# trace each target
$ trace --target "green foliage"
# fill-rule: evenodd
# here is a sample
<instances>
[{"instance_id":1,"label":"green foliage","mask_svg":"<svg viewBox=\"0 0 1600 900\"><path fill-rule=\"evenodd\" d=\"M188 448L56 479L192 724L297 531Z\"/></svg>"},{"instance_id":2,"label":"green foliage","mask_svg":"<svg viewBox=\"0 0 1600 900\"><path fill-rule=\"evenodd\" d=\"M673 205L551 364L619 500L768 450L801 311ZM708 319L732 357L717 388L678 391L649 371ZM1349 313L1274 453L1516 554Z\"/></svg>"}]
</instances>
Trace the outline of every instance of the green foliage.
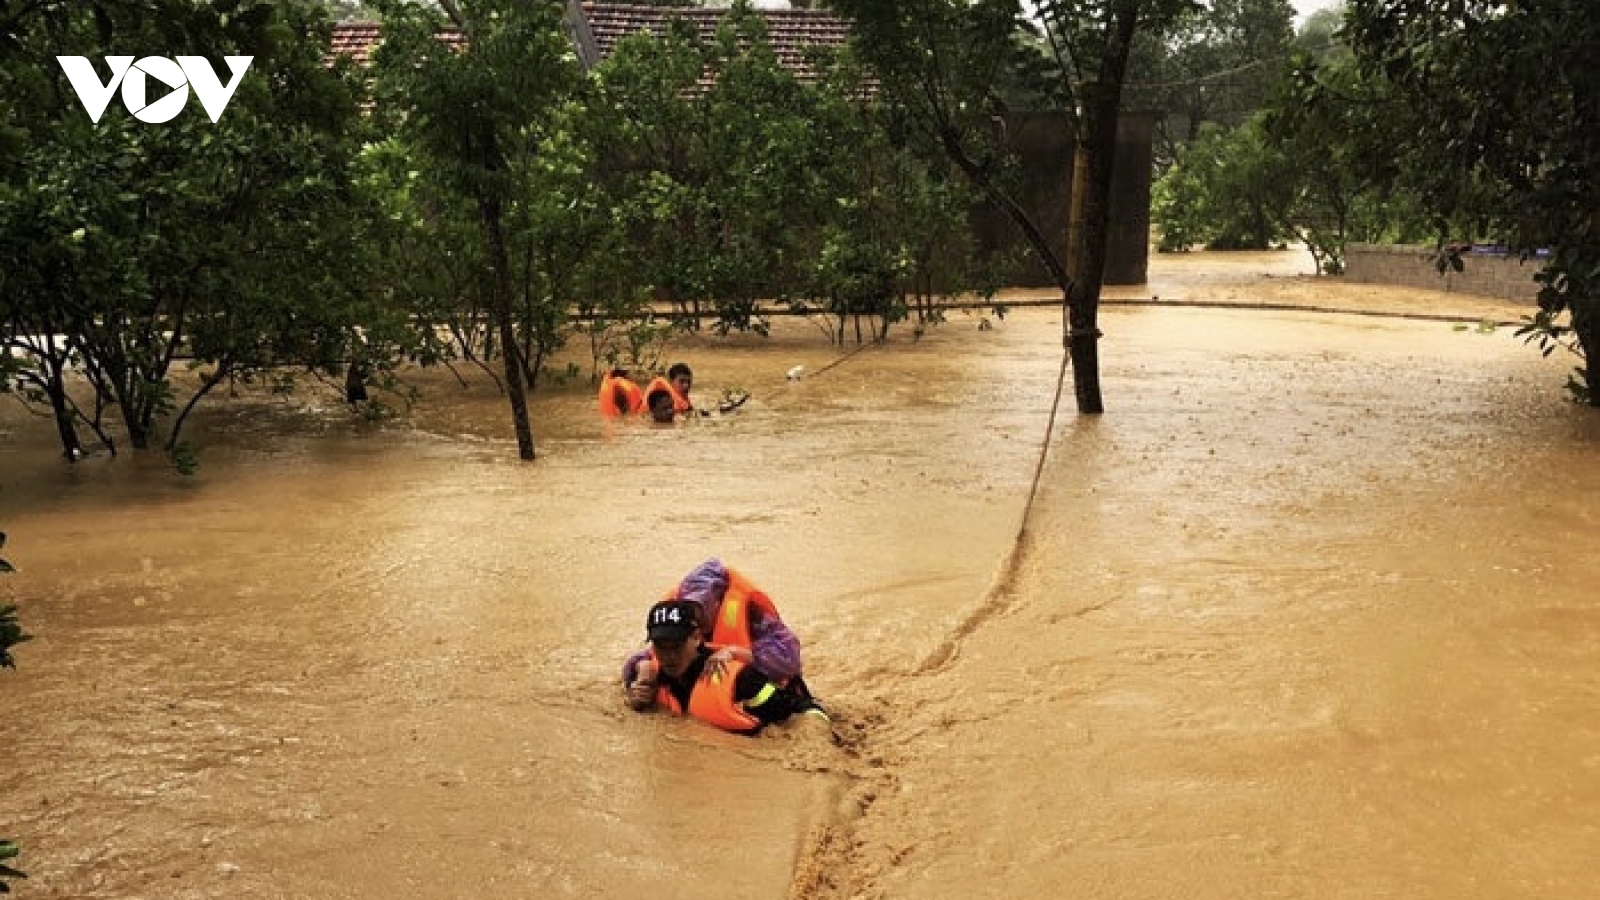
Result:
<instances>
[{"instance_id":1,"label":"green foliage","mask_svg":"<svg viewBox=\"0 0 1600 900\"><path fill-rule=\"evenodd\" d=\"M661 371L672 338L687 328L686 321L682 319L657 318L644 309L641 303L629 309L599 309L587 305L576 328L589 339L591 354L591 381L598 381L602 371L617 368L643 372Z\"/></svg>"},{"instance_id":2,"label":"green foliage","mask_svg":"<svg viewBox=\"0 0 1600 900\"><path fill-rule=\"evenodd\" d=\"M1531 317L1525 317L1524 324L1517 329L1516 336L1523 338L1526 344L1537 346L1543 356L1548 357L1559 349L1582 360L1586 359L1586 350L1565 310L1557 308L1555 304L1547 304ZM1589 371L1580 364L1569 375L1565 387L1574 400L1581 403L1593 403L1593 384L1589 379ZM1550 278L1547 272L1538 277Z\"/></svg>"},{"instance_id":3,"label":"green foliage","mask_svg":"<svg viewBox=\"0 0 1600 900\"><path fill-rule=\"evenodd\" d=\"M1307 244L1323 273L1342 272L1344 247L1348 241L1416 240L1432 231L1413 194L1392 182L1393 159L1386 154L1384 119L1393 113L1382 91L1358 77L1352 54L1335 36L1336 13L1316 16L1295 40L1292 57L1273 1L1235 6L1217 35L1194 45L1197 56L1219 66L1225 59L1248 68L1248 95L1257 108L1230 127L1204 126L1191 116L1189 140L1153 191L1153 214L1162 231L1162 250L1179 250L1200 242L1214 248L1262 248L1290 238ZM1217 86L1200 78L1196 90ZM1180 18L1180 33L1192 20Z\"/></svg>"},{"instance_id":4,"label":"green foliage","mask_svg":"<svg viewBox=\"0 0 1600 900\"><path fill-rule=\"evenodd\" d=\"M0 609L0 668L15 668L15 663L9 649L32 638L25 633L15 619L16 609L15 605L2 605ZM0 839L0 893L9 893L8 880L23 879L26 875L5 863L20 854L19 846L10 840ZM0 557L0 574L14 572L14 567L7 561ZM5 534L0 531L0 550L4 547L6 540Z\"/></svg>"},{"instance_id":5,"label":"green foliage","mask_svg":"<svg viewBox=\"0 0 1600 900\"><path fill-rule=\"evenodd\" d=\"M906 295L932 298L933 287L959 291L970 283L971 235L966 218L973 194L952 182L948 164L899 132L881 106L872 103L864 66L849 53L813 60L822 78L804 85L781 65L766 39L764 20L736 7L708 41L683 23L659 36L639 35L624 40L597 72L595 96L582 123L591 145L600 149L594 174L619 230L601 237L647 297L667 302L691 325L710 314L714 331L767 330L757 301L773 297L797 310L821 312L832 322L862 316L875 338L906 314ZM587 326L597 362L604 357L607 337L642 317L624 283L601 295L618 299L592 302ZM828 331L837 340L842 326Z\"/></svg>"},{"instance_id":6,"label":"green foliage","mask_svg":"<svg viewBox=\"0 0 1600 900\"><path fill-rule=\"evenodd\" d=\"M1152 217L1162 230L1162 250L1183 250L1195 243L1205 243L1210 249L1266 249L1287 236L1283 223L1292 218L1296 186L1283 177L1290 161L1268 143L1257 120L1230 130L1208 125L1179 161L1158 181L1153 191Z\"/></svg>"},{"instance_id":7,"label":"green foliage","mask_svg":"<svg viewBox=\"0 0 1600 900\"><path fill-rule=\"evenodd\" d=\"M10 893L9 880L23 879L27 877L24 873L10 866L7 862L20 854L20 848L14 841L0 839L0 893Z\"/></svg>"},{"instance_id":8,"label":"green foliage","mask_svg":"<svg viewBox=\"0 0 1600 900\"><path fill-rule=\"evenodd\" d=\"M835 0L831 5L851 19L853 40L879 80L881 92L959 171L1022 231L1037 258L1062 291L1067 308L1067 344L1074 357L1075 396L1081 413L1103 412L1098 373L1098 310L1109 232L1110 195L1117 127L1131 43L1141 27L1161 31L1193 4L1185 0L1038 0L1026 22L1017 0ZM1069 257L1039 225L1036 216L1008 190L1000 173L1011 156L1003 113L1014 106L1062 110L1073 116L1083 175L1073 187L1084 216Z\"/></svg>"},{"instance_id":9,"label":"green foliage","mask_svg":"<svg viewBox=\"0 0 1600 900\"><path fill-rule=\"evenodd\" d=\"M801 258L817 187L816 170L826 155L807 135L810 102L804 88L781 66L766 39L764 20L736 8L707 42L683 22L660 37L641 35L623 41L598 72L598 91L608 107L592 118L598 145L606 148L602 178L624 231L617 247L656 298L669 302L696 323L701 312L715 312L715 330L765 330L766 324L755 313L757 299L778 294L793 282Z\"/></svg>"},{"instance_id":10,"label":"green foliage","mask_svg":"<svg viewBox=\"0 0 1600 900\"><path fill-rule=\"evenodd\" d=\"M183 476L193 476L199 469L199 454L197 448L191 443L187 441L180 441L168 449L168 457L175 470Z\"/></svg>"},{"instance_id":11,"label":"green foliage","mask_svg":"<svg viewBox=\"0 0 1600 900\"><path fill-rule=\"evenodd\" d=\"M214 386L239 373L289 366L326 368L347 357L358 329L377 325L385 311L366 280L372 261L360 236L369 205L353 189L359 83L348 69L324 66L329 24L321 4L309 1L207 3L194 0L151 0L147 3L61 5L20 21L22 49L0 60L0 78L29 84L37 102L16 118L25 137L3 174L11 201L0 205L0 339L25 362L8 376L10 387L26 387L53 411L68 459L80 454L76 428L86 424L109 451L117 448L101 414L115 407L130 445L144 448L164 430L168 449L177 443L185 417ZM40 50L97 57L140 47L164 54L247 55L254 57L227 110L215 124L194 108L159 126L138 122L114 101L97 125L85 114L57 64ZM179 380L172 364L183 357L192 360L196 378Z\"/></svg>"},{"instance_id":12,"label":"green foliage","mask_svg":"<svg viewBox=\"0 0 1600 900\"><path fill-rule=\"evenodd\" d=\"M1180 165L1169 168L1152 186L1151 209L1152 222L1160 234L1158 247L1161 252L1181 252L1208 241L1213 229L1208 222L1208 193L1198 164Z\"/></svg>"},{"instance_id":13,"label":"green foliage","mask_svg":"<svg viewBox=\"0 0 1600 900\"><path fill-rule=\"evenodd\" d=\"M817 207L814 255L804 275L805 290L791 302L796 308L819 311L833 320L822 327L836 341L843 341L847 321L864 317L876 323L868 330L877 338L885 337L890 326L915 312L919 328L942 321L935 298L971 291L985 292L995 258L979 248L968 217L982 196L925 137L909 127L896 111L867 101L869 89L864 66L849 52L824 62L824 76L815 87L814 128L821 144L854 150L819 162L818 172L825 177L824 202Z\"/></svg>"},{"instance_id":14,"label":"green foliage","mask_svg":"<svg viewBox=\"0 0 1600 900\"><path fill-rule=\"evenodd\" d=\"M1242 125L1265 104L1277 87L1293 40L1293 6L1286 0L1212 0L1179 10L1168 28L1139 32L1129 62L1129 81L1124 108L1162 111L1167 114L1158 122L1155 151L1157 172L1180 160L1207 124L1227 130Z\"/></svg>"},{"instance_id":15,"label":"green foliage","mask_svg":"<svg viewBox=\"0 0 1600 900\"><path fill-rule=\"evenodd\" d=\"M20 643L30 640L31 636L25 633L15 619L16 606L12 605L0 606L0 668L15 668L14 660L10 653L10 648ZM0 558L0 574L15 572L14 566L3 558ZM0 531L0 550L5 546L6 535Z\"/></svg>"},{"instance_id":16,"label":"green foliage","mask_svg":"<svg viewBox=\"0 0 1600 900\"><path fill-rule=\"evenodd\" d=\"M405 216L424 224L441 215L453 221L449 242L418 241L431 271L459 271L472 302L487 313L482 342L471 336L461 341L499 354L520 457L535 458L524 388L535 385L547 354L564 342L567 314L561 281L551 277L566 258L554 259L551 209L536 209L541 202L562 208L552 193L573 187L565 154L582 156L582 149L561 144L560 113L576 92L581 78L574 48L561 24L566 5L558 0L471 0L441 4L463 41L455 48L437 38L447 21L438 9L401 0L373 0L384 17L384 41L374 55L378 107L384 126L398 136L409 164L404 183L416 181L416 194L437 201ZM477 315L466 317L467 331L476 330Z\"/></svg>"},{"instance_id":17,"label":"green foliage","mask_svg":"<svg viewBox=\"0 0 1600 900\"><path fill-rule=\"evenodd\" d=\"M0 606L0 668L15 668L15 662L10 652L11 647L31 639L31 635L25 633L14 617L17 609L14 605ZM9 567L6 571L12 571Z\"/></svg>"},{"instance_id":18,"label":"green foliage","mask_svg":"<svg viewBox=\"0 0 1600 900\"><path fill-rule=\"evenodd\" d=\"M1388 0L1350 0L1345 33L1359 63L1361 77L1392 100L1384 110L1388 156L1399 163L1391 181L1417 193L1442 228L1456 224L1456 238L1492 237L1527 253L1542 247L1550 250L1539 297L1542 317L1529 334L1549 349L1551 340L1571 339L1570 349L1584 360L1581 373L1569 384L1592 405L1600 405L1600 392L1591 391L1600 373L1593 349L1600 341L1600 84L1600 71L1590 64L1594 47L1600 44L1600 17L1588 0L1553 0L1536 4L1512 0L1430 5ZM1459 233L1463 222L1473 224L1472 233Z\"/></svg>"}]
</instances>

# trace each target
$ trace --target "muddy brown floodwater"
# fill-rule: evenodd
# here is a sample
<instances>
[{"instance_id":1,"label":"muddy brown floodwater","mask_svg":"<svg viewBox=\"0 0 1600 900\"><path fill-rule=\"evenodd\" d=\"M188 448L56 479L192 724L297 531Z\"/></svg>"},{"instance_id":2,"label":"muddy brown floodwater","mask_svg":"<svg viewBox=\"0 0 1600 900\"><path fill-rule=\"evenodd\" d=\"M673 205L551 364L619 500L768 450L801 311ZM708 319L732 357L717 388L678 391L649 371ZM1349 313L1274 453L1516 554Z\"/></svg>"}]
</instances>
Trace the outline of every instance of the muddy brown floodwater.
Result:
<instances>
[{"instance_id":1,"label":"muddy brown floodwater","mask_svg":"<svg viewBox=\"0 0 1600 900\"><path fill-rule=\"evenodd\" d=\"M1544 360L1501 327L1327 312L1183 308L1183 300L1281 303L1507 320L1507 304L1293 277L1306 266L1286 254L1154 260L1149 305L1110 306L1103 314L1104 417L1059 416L1034 506L1024 514L1061 359L1057 311L1019 308L987 329L963 312L916 343L907 332L800 382L783 379L795 364L816 373L838 357L806 323L781 319L772 339L686 340L673 350L696 367L699 397L736 385L754 396L738 413L671 429L600 426L587 386L542 390L533 404L540 461L517 463L502 403L482 375L423 375L424 400L403 420L370 427L307 400L218 399L197 424L204 468L190 480L136 457L56 462L48 428L8 407L0 418L0 522L19 573L0 580L36 640L18 648L19 670L2 674L0 833L22 841L23 896L62 898L930 898L1589 898L1600 894L1600 418L1563 397L1564 359ZM685 721L625 712L613 681L650 601L693 564L716 554L765 585L806 643L808 679L836 713L836 734L799 724L745 740Z\"/></svg>"}]
</instances>

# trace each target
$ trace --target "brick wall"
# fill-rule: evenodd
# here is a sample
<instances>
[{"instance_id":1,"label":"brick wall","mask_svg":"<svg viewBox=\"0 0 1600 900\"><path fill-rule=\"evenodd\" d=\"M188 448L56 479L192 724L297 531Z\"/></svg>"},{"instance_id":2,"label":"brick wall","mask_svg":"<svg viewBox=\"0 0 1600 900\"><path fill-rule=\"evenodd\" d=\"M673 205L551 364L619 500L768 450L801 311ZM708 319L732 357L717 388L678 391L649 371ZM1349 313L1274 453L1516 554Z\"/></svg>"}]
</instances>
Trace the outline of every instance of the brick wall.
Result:
<instances>
[{"instance_id":1,"label":"brick wall","mask_svg":"<svg viewBox=\"0 0 1600 900\"><path fill-rule=\"evenodd\" d=\"M1346 280L1352 282L1403 285L1442 291L1517 300L1535 301L1539 286L1531 279L1542 267L1541 261L1532 258L1524 262L1515 254L1473 251L1463 254L1464 272L1448 269L1444 275L1439 274L1434 263L1436 249L1425 245L1388 245L1351 243L1346 246Z\"/></svg>"}]
</instances>

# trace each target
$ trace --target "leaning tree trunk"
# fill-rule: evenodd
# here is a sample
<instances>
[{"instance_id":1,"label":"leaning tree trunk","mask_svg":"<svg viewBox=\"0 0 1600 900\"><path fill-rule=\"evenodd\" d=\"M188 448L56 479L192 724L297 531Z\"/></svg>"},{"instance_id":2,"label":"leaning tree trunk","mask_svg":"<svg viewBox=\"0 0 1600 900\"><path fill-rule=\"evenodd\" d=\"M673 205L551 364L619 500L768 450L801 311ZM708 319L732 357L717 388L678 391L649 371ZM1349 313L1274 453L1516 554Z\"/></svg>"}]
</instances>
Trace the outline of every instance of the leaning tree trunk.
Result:
<instances>
[{"instance_id":1,"label":"leaning tree trunk","mask_svg":"<svg viewBox=\"0 0 1600 900\"><path fill-rule=\"evenodd\" d=\"M535 460L535 451L522 376L519 345L515 338L513 324L509 259L502 224L502 213L499 201L491 197L480 198L480 207L491 257L492 272L492 314L497 321L506 384L520 456L524 460Z\"/></svg>"},{"instance_id":2,"label":"leaning tree trunk","mask_svg":"<svg viewBox=\"0 0 1600 900\"><path fill-rule=\"evenodd\" d=\"M51 405L54 419L63 451L63 457L69 461L75 461L83 456L82 446L76 430L72 411L66 392L62 370L55 362L51 360L49 373L45 381L45 390Z\"/></svg>"},{"instance_id":3,"label":"leaning tree trunk","mask_svg":"<svg viewBox=\"0 0 1600 900\"><path fill-rule=\"evenodd\" d=\"M1103 413L1096 344L1099 334L1095 325L1099 295L1098 282L1092 292L1083 292L1068 272L1057 249L1019 202L996 184L986 171L969 157L955 132L947 129L940 137L948 155L971 181L993 202L1000 206L1020 229L1053 279L1061 289L1068 327L1067 346L1071 358L1078 412L1088 414Z\"/></svg>"}]
</instances>

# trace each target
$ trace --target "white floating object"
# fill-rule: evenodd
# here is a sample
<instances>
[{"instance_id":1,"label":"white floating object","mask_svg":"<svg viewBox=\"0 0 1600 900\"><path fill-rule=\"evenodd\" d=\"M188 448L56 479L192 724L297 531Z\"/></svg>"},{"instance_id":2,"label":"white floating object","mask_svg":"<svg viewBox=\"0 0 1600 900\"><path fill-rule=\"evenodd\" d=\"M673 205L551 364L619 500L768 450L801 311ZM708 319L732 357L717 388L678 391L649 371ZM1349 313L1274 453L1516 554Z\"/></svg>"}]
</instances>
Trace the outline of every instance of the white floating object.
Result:
<instances>
[{"instance_id":1,"label":"white floating object","mask_svg":"<svg viewBox=\"0 0 1600 900\"><path fill-rule=\"evenodd\" d=\"M790 369L786 374L786 378L791 381L798 380L802 377L805 367L802 365L797 365Z\"/></svg>"}]
</instances>

